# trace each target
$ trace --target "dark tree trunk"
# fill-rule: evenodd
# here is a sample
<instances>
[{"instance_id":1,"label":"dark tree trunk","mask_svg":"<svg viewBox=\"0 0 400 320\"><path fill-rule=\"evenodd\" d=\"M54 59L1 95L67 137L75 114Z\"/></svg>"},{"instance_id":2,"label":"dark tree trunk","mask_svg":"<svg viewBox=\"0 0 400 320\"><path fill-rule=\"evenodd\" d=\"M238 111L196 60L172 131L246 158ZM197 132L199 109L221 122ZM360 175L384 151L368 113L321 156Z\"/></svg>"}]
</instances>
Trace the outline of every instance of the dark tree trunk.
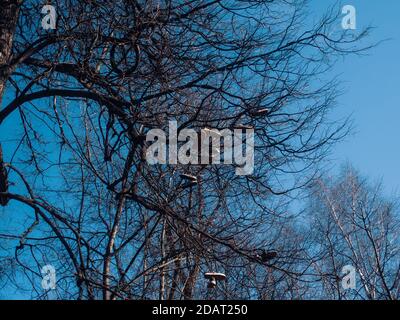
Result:
<instances>
[{"instance_id":1,"label":"dark tree trunk","mask_svg":"<svg viewBox=\"0 0 400 320\"><path fill-rule=\"evenodd\" d=\"M10 74L10 66L9 66L12 50L12 45L14 33L16 28L21 0L0 0L0 8L1 12L0 17L0 106L2 106L2 102L7 80ZM1 143L0 144L0 192L7 192L8 188L7 173L3 158ZM8 202L8 198L4 196L0 196L0 205L5 206Z\"/></svg>"},{"instance_id":2,"label":"dark tree trunk","mask_svg":"<svg viewBox=\"0 0 400 320\"><path fill-rule=\"evenodd\" d=\"M0 144L0 192L3 193L8 191L8 184L7 173L5 165L3 161L3 157L1 143ZM8 202L8 197L0 195L0 205L2 206L6 206Z\"/></svg>"},{"instance_id":3,"label":"dark tree trunk","mask_svg":"<svg viewBox=\"0 0 400 320\"><path fill-rule=\"evenodd\" d=\"M12 49L12 45L14 33L16 28L21 0L0 0L0 8L1 12L0 17L0 107L2 104L2 100L10 70L9 66Z\"/></svg>"}]
</instances>

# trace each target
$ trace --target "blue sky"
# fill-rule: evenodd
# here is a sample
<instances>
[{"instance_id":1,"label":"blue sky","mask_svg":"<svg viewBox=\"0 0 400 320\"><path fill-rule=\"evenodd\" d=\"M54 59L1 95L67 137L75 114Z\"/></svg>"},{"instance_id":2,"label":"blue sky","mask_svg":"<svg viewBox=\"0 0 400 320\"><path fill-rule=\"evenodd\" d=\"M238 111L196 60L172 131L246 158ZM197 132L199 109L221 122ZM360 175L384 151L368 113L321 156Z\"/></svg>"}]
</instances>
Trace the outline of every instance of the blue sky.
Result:
<instances>
[{"instance_id":1,"label":"blue sky","mask_svg":"<svg viewBox=\"0 0 400 320\"><path fill-rule=\"evenodd\" d=\"M375 27L369 39L371 43L386 39L389 40L370 50L367 56L350 56L335 66L332 75L339 75L345 93L338 99L338 108L334 116L343 117L351 114L354 121L354 130L352 135L334 147L332 155L332 166L337 167L348 161L362 173L376 180L382 179L385 190L389 193L400 191L400 90L400 1L396 0L343 0L342 5L353 5L357 11L357 26L358 32L365 26L370 24ZM328 6L335 4L339 5L338 0L310 0L310 9L317 17L322 15ZM16 113L13 117L4 123L4 132L12 131L15 121L19 121ZM9 140L2 145L4 149L11 147L15 141ZM341 20L337 20L340 27Z\"/></svg>"},{"instance_id":2,"label":"blue sky","mask_svg":"<svg viewBox=\"0 0 400 320\"><path fill-rule=\"evenodd\" d=\"M354 122L354 134L336 146L332 155L333 163L337 166L347 161L353 164L361 173L370 177L375 180L382 179L385 191L389 193L400 191L400 50L400 0L349 0L342 3L352 5L357 9L357 30L369 24L375 27L369 39L373 42L386 39L391 39L370 50L368 56L358 57L347 57L343 63L338 63L333 72L340 75L345 93L338 99L339 105L337 112L341 115L352 114ZM317 13L336 1L328 0L313 0L311 8Z\"/></svg>"},{"instance_id":3,"label":"blue sky","mask_svg":"<svg viewBox=\"0 0 400 320\"><path fill-rule=\"evenodd\" d=\"M400 0L350 0L343 3L355 6L357 13L357 19L358 29L370 24L376 27L369 40L373 42L390 39L369 51L369 56L357 57L348 57L334 68L334 74L339 74L345 92L338 100L338 109L334 116L340 117L352 114L354 122L354 133L342 142L335 146L331 157L333 166L337 168L347 161L354 165L361 173L370 177L375 180L381 179L388 194L400 191L400 44ZM312 0L310 9L320 15L331 4L337 2L333 0ZM28 298L21 292L8 292L16 298ZM5 131L13 128L13 121L6 121ZM8 227L10 221L2 220L3 227Z\"/></svg>"}]
</instances>

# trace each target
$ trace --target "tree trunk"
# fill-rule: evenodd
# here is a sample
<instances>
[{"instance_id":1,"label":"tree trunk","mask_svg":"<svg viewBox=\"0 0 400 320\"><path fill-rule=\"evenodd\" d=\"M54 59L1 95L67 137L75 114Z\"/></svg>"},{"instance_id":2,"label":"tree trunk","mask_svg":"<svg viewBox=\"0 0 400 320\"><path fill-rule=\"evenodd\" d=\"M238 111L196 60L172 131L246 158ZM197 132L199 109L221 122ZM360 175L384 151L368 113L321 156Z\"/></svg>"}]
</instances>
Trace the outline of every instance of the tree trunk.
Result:
<instances>
[{"instance_id":1,"label":"tree trunk","mask_svg":"<svg viewBox=\"0 0 400 320\"><path fill-rule=\"evenodd\" d=\"M0 19L0 107L2 104L2 100L7 80L10 74L10 70L9 66L12 49L12 45L14 33L16 28L21 0L0 0L0 6L1 10Z\"/></svg>"},{"instance_id":2,"label":"tree trunk","mask_svg":"<svg viewBox=\"0 0 400 320\"><path fill-rule=\"evenodd\" d=\"M10 74L10 70L9 66L12 49L12 42L18 18L20 2L22 0L0 0L0 6L1 10L0 19L0 109L1 111L2 102L7 80ZM7 192L8 190L7 172L4 164L1 143L0 144L0 192ZM8 198L0 195L0 205L5 206L8 202Z\"/></svg>"}]
</instances>

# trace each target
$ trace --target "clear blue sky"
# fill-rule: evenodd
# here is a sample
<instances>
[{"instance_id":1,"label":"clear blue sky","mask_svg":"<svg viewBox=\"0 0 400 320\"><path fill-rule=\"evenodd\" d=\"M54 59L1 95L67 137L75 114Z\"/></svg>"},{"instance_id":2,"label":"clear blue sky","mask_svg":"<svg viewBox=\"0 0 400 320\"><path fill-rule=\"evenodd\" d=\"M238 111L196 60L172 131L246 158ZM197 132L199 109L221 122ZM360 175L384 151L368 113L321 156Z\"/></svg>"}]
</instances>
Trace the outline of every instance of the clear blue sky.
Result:
<instances>
[{"instance_id":1,"label":"clear blue sky","mask_svg":"<svg viewBox=\"0 0 400 320\"><path fill-rule=\"evenodd\" d=\"M391 193L400 190L400 0L349 0L342 3L352 5L357 9L357 30L371 23L375 28L370 37L371 42L390 38L390 40L371 50L368 56L360 57L347 57L345 61L336 66L334 72L339 73L346 93L339 98L339 108L338 113L342 115L352 113L355 127L354 134L335 147L334 152L332 156L337 164L349 161L363 174L367 175L374 179L382 179L386 192ZM328 0L312 0L312 10L317 13L336 1Z\"/></svg>"},{"instance_id":2,"label":"clear blue sky","mask_svg":"<svg viewBox=\"0 0 400 320\"><path fill-rule=\"evenodd\" d=\"M332 155L333 163L336 167L347 161L351 163L364 174L374 179L382 179L385 189L389 193L400 190L400 48L400 0L348 0L343 3L353 5L357 10L357 20L359 29L368 24L372 24L376 28L370 38L371 43L390 38L390 40L371 50L369 56L359 57L348 57L344 62L337 65L334 70L334 74L339 74L345 93L339 98L336 117L353 114L354 126L354 134L336 146ZM317 14L321 15L326 8L337 0L312 0L310 8ZM14 298L30 297L21 292L7 292L10 299L14 293ZM9 121L4 129L11 129L13 123ZM2 221L3 227L7 227L8 221Z\"/></svg>"}]
</instances>

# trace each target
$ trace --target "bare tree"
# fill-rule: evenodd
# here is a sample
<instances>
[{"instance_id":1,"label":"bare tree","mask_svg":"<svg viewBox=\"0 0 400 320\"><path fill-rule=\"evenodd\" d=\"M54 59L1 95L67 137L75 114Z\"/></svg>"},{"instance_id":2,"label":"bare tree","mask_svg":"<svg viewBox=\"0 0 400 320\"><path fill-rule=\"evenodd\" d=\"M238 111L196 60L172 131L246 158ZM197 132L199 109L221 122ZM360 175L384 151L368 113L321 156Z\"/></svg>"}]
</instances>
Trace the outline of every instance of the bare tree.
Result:
<instances>
[{"instance_id":1,"label":"bare tree","mask_svg":"<svg viewBox=\"0 0 400 320\"><path fill-rule=\"evenodd\" d=\"M316 184L311 201L310 212L313 222L312 227L316 244L313 248L314 252L318 250L318 261L313 265L321 277L323 292L326 298L337 299L387 299L391 300L399 298L400 269L400 246L398 229L399 225L398 206L396 202L387 200L382 196L380 185L371 185L352 168L346 168L337 179L322 179ZM343 290L341 280L343 276L342 269L346 265L352 265L357 271L356 288L352 290Z\"/></svg>"},{"instance_id":2,"label":"bare tree","mask_svg":"<svg viewBox=\"0 0 400 320\"><path fill-rule=\"evenodd\" d=\"M296 244L300 237L290 226L286 195L308 183L318 170L318 164L333 143L347 133L347 122L330 123L328 116L336 95L336 84L333 80L318 86L313 81L330 69L338 56L360 52L359 42L366 32L359 34L337 31L338 13L332 9L314 25L307 23L305 1L122 1L91 1L55 0L58 17L56 30L42 30L40 8L34 1L13 2L2 0L1 5L9 8L7 21L18 21L15 29L6 23L6 60L2 60L3 80L0 88L7 87L0 113L0 125L6 125L8 120L19 124L4 149L10 188L0 193L2 199L11 200L3 213L9 216L18 208L24 216L12 217L24 227L9 231L1 237L10 241L17 262L38 297L45 297L40 287L41 267L45 264L56 265L58 292L61 298L97 299L132 299L136 298L189 299L206 295L202 273L206 271L222 271L230 275L227 283L219 284L220 296L254 298L254 287L258 292L258 297L267 299L301 296L299 279L307 268L299 254L305 250ZM145 159L146 146L145 137L150 128L166 129L170 119L178 121L178 131L185 129L255 127L255 169L253 175L237 176L233 165L149 165ZM184 174L196 177L194 183L187 184Z\"/></svg>"}]
</instances>

